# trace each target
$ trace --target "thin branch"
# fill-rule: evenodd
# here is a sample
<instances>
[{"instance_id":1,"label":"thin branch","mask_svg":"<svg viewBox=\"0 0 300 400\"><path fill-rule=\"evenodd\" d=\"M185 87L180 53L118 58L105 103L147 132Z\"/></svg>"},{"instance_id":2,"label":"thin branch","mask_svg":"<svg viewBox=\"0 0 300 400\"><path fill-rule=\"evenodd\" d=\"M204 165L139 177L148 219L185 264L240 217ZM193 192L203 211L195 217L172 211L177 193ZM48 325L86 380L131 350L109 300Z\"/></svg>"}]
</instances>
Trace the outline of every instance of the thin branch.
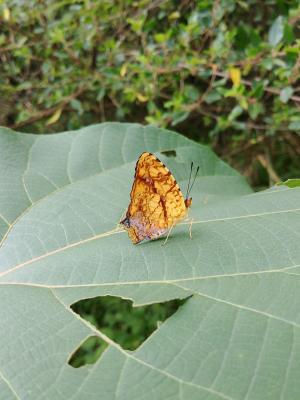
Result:
<instances>
[{"instance_id":1,"label":"thin branch","mask_svg":"<svg viewBox=\"0 0 300 400\"><path fill-rule=\"evenodd\" d=\"M260 155L257 155L257 159L266 170L269 176L270 185L274 184L274 183L282 181L281 180L281 179L276 172L271 162L270 157L268 157L262 154L258 154Z\"/></svg>"},{"instance_id":2,"label":"thin branch","mask_svg":"<svg viewBox=\"0 0 300 400\"><path fill-rule=\"evenodd\" d=\"M267 92L278 95L280 95L280 89L275 88L266 86L262 89L266 92ZM227 78L229 78L229 76L227 72L219 72L217 70L215 74L220 77ZM241 83L245 84L244 85L252 87L252 82L248 80L241 79ZM294 95L290 97L290 99L295 101L296 102L300 102L300 96L296 96ZM253 81L259 81L258 79L254 78Z\"/></svg>"},{"instance_id":3,"label":"thin branch","mask_svg":"<svg viewBox=\"0 0 300 400\"><path fill-rule=\"evenodd\" d=\"M238 148L234 149L233 150L226 153L226 158L229 158L238 154L240 155L243 151L243 153L250 148L258 145L266 140L266 137L264 136L259 136L261 137L257 137L255 142L249 141L243 146L238 146Z\"/></svg>"},{"instance_id":4,"label":"thin branch","mask_svg":"<svg viewBox=\"0 0 300 400\"><path fill-rule=\"evenodd\" d=\"M158 74L167 74L179 72L183 69L187 69L192 75L196 73L196 71L199 72L199 69L192 69L185 65L177 65L179 66L168 68L170 67L156 67L148 66L148 69L152 72L154 72ZM276 88L266 86L262 89L266 92L274 94L279 95L281 90ZM223 78L229 79L229 75L228 72L217 71L213 71L214 75ZM242 82L245 86L252 87L252 82L248 80L242 79L241 80L241 84ZM300 96L293 95L289 98L292 100L300 103ZM259 81L259 79L253 77L253 81ZM212 70L216 67L213 65L211 66Z\"/></svg>"},{"instance_id":5,"label":"thin branch","mask_svg":"<svg viewBox=\"0 0 300 400\"><path fill-rule=\"evenodd\" d=\"M219 117L217 114L214 114L208 111L207 111L200 107L202 101L200 97L200 100L194 103L189 104L184 107L184 110L188 112L192 112L194 111L198 112L198 113L211 118L215 120L216 121L218 121ZM276 127L269 125L257 124L250 122L245 122L243 121L248 129L252 129L265 131L271 129L275 131L279 131L286 132L288 129L288 127L283 125L278 127Z\"/></svg>"},{"instance_id":6,"label":"thin branch","mask_svg":"<svg viewBox=\"0 0 300 400\"><path fill-rule=\"evenodd\" d=\"M48 109L42 110L36 113L36 114L24 121L19 122L9 126L13 129L18 129L24 126L29 125L44 118L52 115L59 109L63 109L68 105L70 101L76 98L82 94L86 89L85 87L84 87L79 88L79 89L69 96L68 96L62 101L58 104Z\"/></svg>"}]
</instances>

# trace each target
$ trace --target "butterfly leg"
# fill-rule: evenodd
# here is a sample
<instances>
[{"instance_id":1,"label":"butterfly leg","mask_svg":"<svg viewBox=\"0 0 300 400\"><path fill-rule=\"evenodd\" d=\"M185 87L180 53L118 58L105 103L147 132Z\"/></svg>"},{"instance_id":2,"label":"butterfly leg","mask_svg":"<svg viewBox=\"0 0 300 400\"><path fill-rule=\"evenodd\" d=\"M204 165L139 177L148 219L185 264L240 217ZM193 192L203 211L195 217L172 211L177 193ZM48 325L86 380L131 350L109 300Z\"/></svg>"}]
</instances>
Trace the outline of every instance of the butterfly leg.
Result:
<instances>
[{"instance_id":1,"label":"butterfly leg","mask_svg":"<svg viewBox=\"0 0 300 400\"><path fill-rule=\"evenodd\" d=\"M192 225L194 221L193 218L191 218L189 228L189 233L191 240L192 238Z\"/></svg>"},{"instance_id":2,"label":"butterfly leg","mask_svg":"<svg viewBox=\"0 0 300 400\"><path fill-rule=\"evenodd\" d=\"M183 221L183 223L189 223L189 235L192 240L192 225L194 221L194 219L192 218L186 217Z\"/></svg>"},{"instance_id":3,"label":"butterfly leg","mask_svg":"<svg viewBox=\"0 0 300 400\"><path fill-rule=\"evenodd\" d=\"M174 226L174 224L172 224L169 230L166 238L162 245L162 246L166 244L167 241L172 230Z\"/></svg>"}]
</instances>

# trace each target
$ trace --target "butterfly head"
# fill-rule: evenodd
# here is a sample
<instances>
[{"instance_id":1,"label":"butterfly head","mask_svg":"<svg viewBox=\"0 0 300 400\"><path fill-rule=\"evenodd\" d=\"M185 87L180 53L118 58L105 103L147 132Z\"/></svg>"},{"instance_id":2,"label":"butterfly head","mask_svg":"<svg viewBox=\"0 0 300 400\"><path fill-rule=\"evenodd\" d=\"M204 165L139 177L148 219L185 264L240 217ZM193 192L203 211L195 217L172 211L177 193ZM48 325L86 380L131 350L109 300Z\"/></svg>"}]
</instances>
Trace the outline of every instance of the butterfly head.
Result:
<instances>
[{"instance_id":1,"label":"butterfly head","mask_svg":"<svg viewBox=\"0 0 300 400\"><path fill-rule=\"evenodd\" d=\"M141 240L139 240L137 232L134 226L132 226L130 219L127 215L121 222L120 220L120 224L124 226L125 230L127 231L130 238L135 245L137 243Z\"/></svg>"},{"instance_id":2,"label":"butterfly head","mask_svg":"<svg viewBox=\"0 0 300 400\"><path fill-rule=\"evenodd\" d=\"M186 198L185 200L185 204L186 208L187 208L191 207L192 203L192 198L190 197L191 198Z\"/></svg>"},{"instance_id":3,"label":"butterfly head","mask_svg":"<svg viewBox=\"0 0 300 400\"><path fill-rule=\"evenodd\" d=\"M120 224L124 225L125 228L129 228L130 226L130 219L126 216L123 220L119 222Z\"/></svg>"}]
</instances>

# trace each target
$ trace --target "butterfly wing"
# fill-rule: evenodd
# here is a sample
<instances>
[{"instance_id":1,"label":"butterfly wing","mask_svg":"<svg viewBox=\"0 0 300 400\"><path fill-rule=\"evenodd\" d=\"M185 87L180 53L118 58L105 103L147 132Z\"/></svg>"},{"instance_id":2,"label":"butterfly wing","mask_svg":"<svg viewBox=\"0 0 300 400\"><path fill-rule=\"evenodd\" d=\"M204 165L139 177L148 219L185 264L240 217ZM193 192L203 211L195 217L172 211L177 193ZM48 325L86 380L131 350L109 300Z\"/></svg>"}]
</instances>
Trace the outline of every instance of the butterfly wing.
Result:
<instances>
[{"instance_id":1,"label":"butterfly wing","mask_svg":"<svg viewBox=\"0 0 300 400\"><path fill-rule=\"evenodd\" d=\"M131 200L126 214L126 218L121 222L127 230L130 237L134 244L144 240L150 240L158 237L167 232L169 228L185 216L187 210L183 196L177 182L168 169L157 157L150 153L142 153L136 165L134 181L130 196Z\"/></svg>"}]
</instances>

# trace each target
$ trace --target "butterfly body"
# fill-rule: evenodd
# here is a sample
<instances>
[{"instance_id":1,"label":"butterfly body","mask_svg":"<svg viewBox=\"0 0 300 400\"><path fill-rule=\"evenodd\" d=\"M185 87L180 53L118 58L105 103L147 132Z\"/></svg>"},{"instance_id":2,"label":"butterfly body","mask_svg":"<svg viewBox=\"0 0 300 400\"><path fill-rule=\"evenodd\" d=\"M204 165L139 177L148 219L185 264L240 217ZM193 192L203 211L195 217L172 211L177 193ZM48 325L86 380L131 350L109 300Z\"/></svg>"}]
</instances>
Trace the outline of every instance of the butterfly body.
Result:
<instances>
[{"instance_id":1,"label":"butterfly body","mask_svg":"<svg viewBox=\"0 0 300 400\"><path fill-rule=\"evenodd\" d=\"M133 243L138 243L144 240L150 240L158 238L170 230L171 227L186 216L187 211L191 204L191 198L184 198L178 185L174 177L168 169L157 157L150 153L146 152L141 154L136 165L134 181L130 195L131 199L125 218L120 222L127 231L129 236Z\"/></svg>"}]
</instances>

